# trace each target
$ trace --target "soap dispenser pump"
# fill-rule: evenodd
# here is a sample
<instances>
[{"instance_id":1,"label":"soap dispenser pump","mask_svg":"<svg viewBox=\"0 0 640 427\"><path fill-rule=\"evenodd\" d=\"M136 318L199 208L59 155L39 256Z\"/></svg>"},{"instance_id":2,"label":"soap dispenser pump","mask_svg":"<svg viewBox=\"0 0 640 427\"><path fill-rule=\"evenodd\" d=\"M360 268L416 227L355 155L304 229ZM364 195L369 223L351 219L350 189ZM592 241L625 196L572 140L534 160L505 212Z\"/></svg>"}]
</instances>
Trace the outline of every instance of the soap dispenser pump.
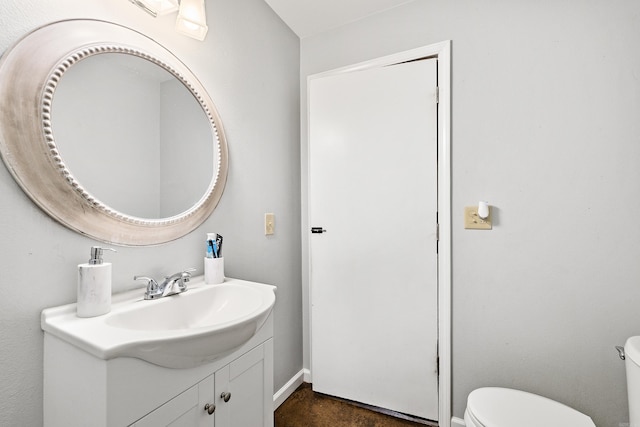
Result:
<instances>
[{"instance_id":1,"label":"soap dispenser pump","mask_svg":"<svg viewBox=\"0 0 640 427\"><path fill-rule=\"evenodd\" d=\"M112 264L103 262L103 250L110 250L116 252L114 249L95 246L91 248L91 257L87 263L78 265L77 296L77 317L93 317L105 314L111 310Z\"/></svg>"}]
</instances>

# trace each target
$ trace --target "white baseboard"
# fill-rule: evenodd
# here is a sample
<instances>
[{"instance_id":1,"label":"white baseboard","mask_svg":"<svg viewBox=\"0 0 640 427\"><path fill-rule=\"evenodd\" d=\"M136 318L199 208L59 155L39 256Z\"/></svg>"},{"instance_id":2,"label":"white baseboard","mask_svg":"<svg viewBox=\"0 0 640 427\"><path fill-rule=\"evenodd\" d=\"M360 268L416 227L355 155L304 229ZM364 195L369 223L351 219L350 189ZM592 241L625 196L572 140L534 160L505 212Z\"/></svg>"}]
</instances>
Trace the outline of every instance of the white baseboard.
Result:
<instances>
[{"instance_id":1,"label":"white baseboard","mask_svg":"<svg viewBox=\"0 0 640 427\"><path fill-rule=\"evenodd\" d=\"M304 369L295 374L281 389L280 389L275 393L273 397L274 403L274 410L278 408L304 381L304 379L307 375Z\"/></svg>"},{"instance_id":2,"label":"white baseboard","mask_svg":"<svg viewBox=\"0 0 640 427\"><path fill-rule=\"evenodd\" d=\"M451 426L454 427L465 427L466 425L463 419L458 418L456 417L452 417L451 422Z\"/></svg>"},{"instance_id":3,"label":"white baseboard","mask_svg":"<svg viewBox=\"0 0 640 427\"><path fill-rule=\"evenodd\" d=\"M312 384L312 379L310 370L306 368L304 370L303 368L304 374L304 382Z\"/></svg>"}]
</instances>

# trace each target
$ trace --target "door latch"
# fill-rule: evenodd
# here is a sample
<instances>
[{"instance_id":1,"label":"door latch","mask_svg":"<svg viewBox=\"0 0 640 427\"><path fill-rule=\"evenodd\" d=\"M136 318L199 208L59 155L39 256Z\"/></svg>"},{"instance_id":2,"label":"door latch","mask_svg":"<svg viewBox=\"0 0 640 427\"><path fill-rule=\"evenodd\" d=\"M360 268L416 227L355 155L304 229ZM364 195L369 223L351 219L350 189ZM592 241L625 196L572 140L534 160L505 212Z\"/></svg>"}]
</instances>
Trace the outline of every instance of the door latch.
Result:
<instances>
[{"instance_id":1,"label":"door latch","mask_svg":"<svg viewBox=\"0 0 640 427\"><path fill-rule=\"evenodd\" d=\"M323 227L312 227L311 229L311 233L315 234L319 234L324 233L328 230L323 229Z\"/></svg>"}]
</instances>

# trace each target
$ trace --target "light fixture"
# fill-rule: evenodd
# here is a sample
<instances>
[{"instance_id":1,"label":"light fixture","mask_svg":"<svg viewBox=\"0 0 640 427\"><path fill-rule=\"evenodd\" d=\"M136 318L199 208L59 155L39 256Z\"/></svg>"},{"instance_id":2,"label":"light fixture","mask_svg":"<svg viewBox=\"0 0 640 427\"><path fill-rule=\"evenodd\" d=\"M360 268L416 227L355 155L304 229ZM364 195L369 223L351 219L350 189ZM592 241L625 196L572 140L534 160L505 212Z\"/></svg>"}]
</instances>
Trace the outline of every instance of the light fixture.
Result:
<instances>
[{"instance_id":1,"label":"light fixture","mask_svg":"<svg viewBox=\"0 0 640 427\"><path fill-rule=\"evenodd\" d=\"M206 21L206 14L204 0L181 0L178 15L176 22L175 28L177 32L202 41L206 36L208 29Z\"/></svg>"},{"instance_id":2,"label":"light fixture","mask_svg":"<svg viewBox=\"0 0 640 427\"><path fill-rule=\"evenodd\" d=\"M151 15L155 17L162 15L168 14L174 12L178 10L178 0L128 0L132 3L135 4L144 10Z\"/></svg>"},{"instance_id":3,"label":"light fixture","mask_svg":"<svg viewBox=\"0 0 640 427\"><path fill-rule=\"evenodd\" d=\"M175 30L184 35L203 41L206 36L208 30L204 0L128 0L132 3L136 5L154 17L167 14L178 11L178 15L175 26Z\"/></svg>"}]
</instances>

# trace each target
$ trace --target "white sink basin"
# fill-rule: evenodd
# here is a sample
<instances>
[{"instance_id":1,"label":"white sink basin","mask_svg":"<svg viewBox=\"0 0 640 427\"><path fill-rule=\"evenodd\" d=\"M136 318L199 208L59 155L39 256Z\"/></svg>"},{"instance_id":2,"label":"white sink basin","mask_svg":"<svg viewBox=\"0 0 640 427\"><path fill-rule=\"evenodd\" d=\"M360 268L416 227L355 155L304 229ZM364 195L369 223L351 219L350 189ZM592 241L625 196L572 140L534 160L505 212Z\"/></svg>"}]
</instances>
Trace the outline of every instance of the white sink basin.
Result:
<instances>
[{"instance_id":1,"label":"white sink basin","mask_svg":"<svg viewBox=\"0 0 640 427\"><path fill-rule=\"evenodd\" d=\"M229 353L249 340L261 327L271 312L275 302L275 286L230 279L219 285L204 285L201 277L190 280L188 292L155 300L142 300L144 288L114 296L111 313L91 318L77 318L74 304L43 310L41 324L43 330L86 351L103 360L119 357L135 357L160 366L175 368L190 368L210 362Z\"/></svg>"}]
</instances>

